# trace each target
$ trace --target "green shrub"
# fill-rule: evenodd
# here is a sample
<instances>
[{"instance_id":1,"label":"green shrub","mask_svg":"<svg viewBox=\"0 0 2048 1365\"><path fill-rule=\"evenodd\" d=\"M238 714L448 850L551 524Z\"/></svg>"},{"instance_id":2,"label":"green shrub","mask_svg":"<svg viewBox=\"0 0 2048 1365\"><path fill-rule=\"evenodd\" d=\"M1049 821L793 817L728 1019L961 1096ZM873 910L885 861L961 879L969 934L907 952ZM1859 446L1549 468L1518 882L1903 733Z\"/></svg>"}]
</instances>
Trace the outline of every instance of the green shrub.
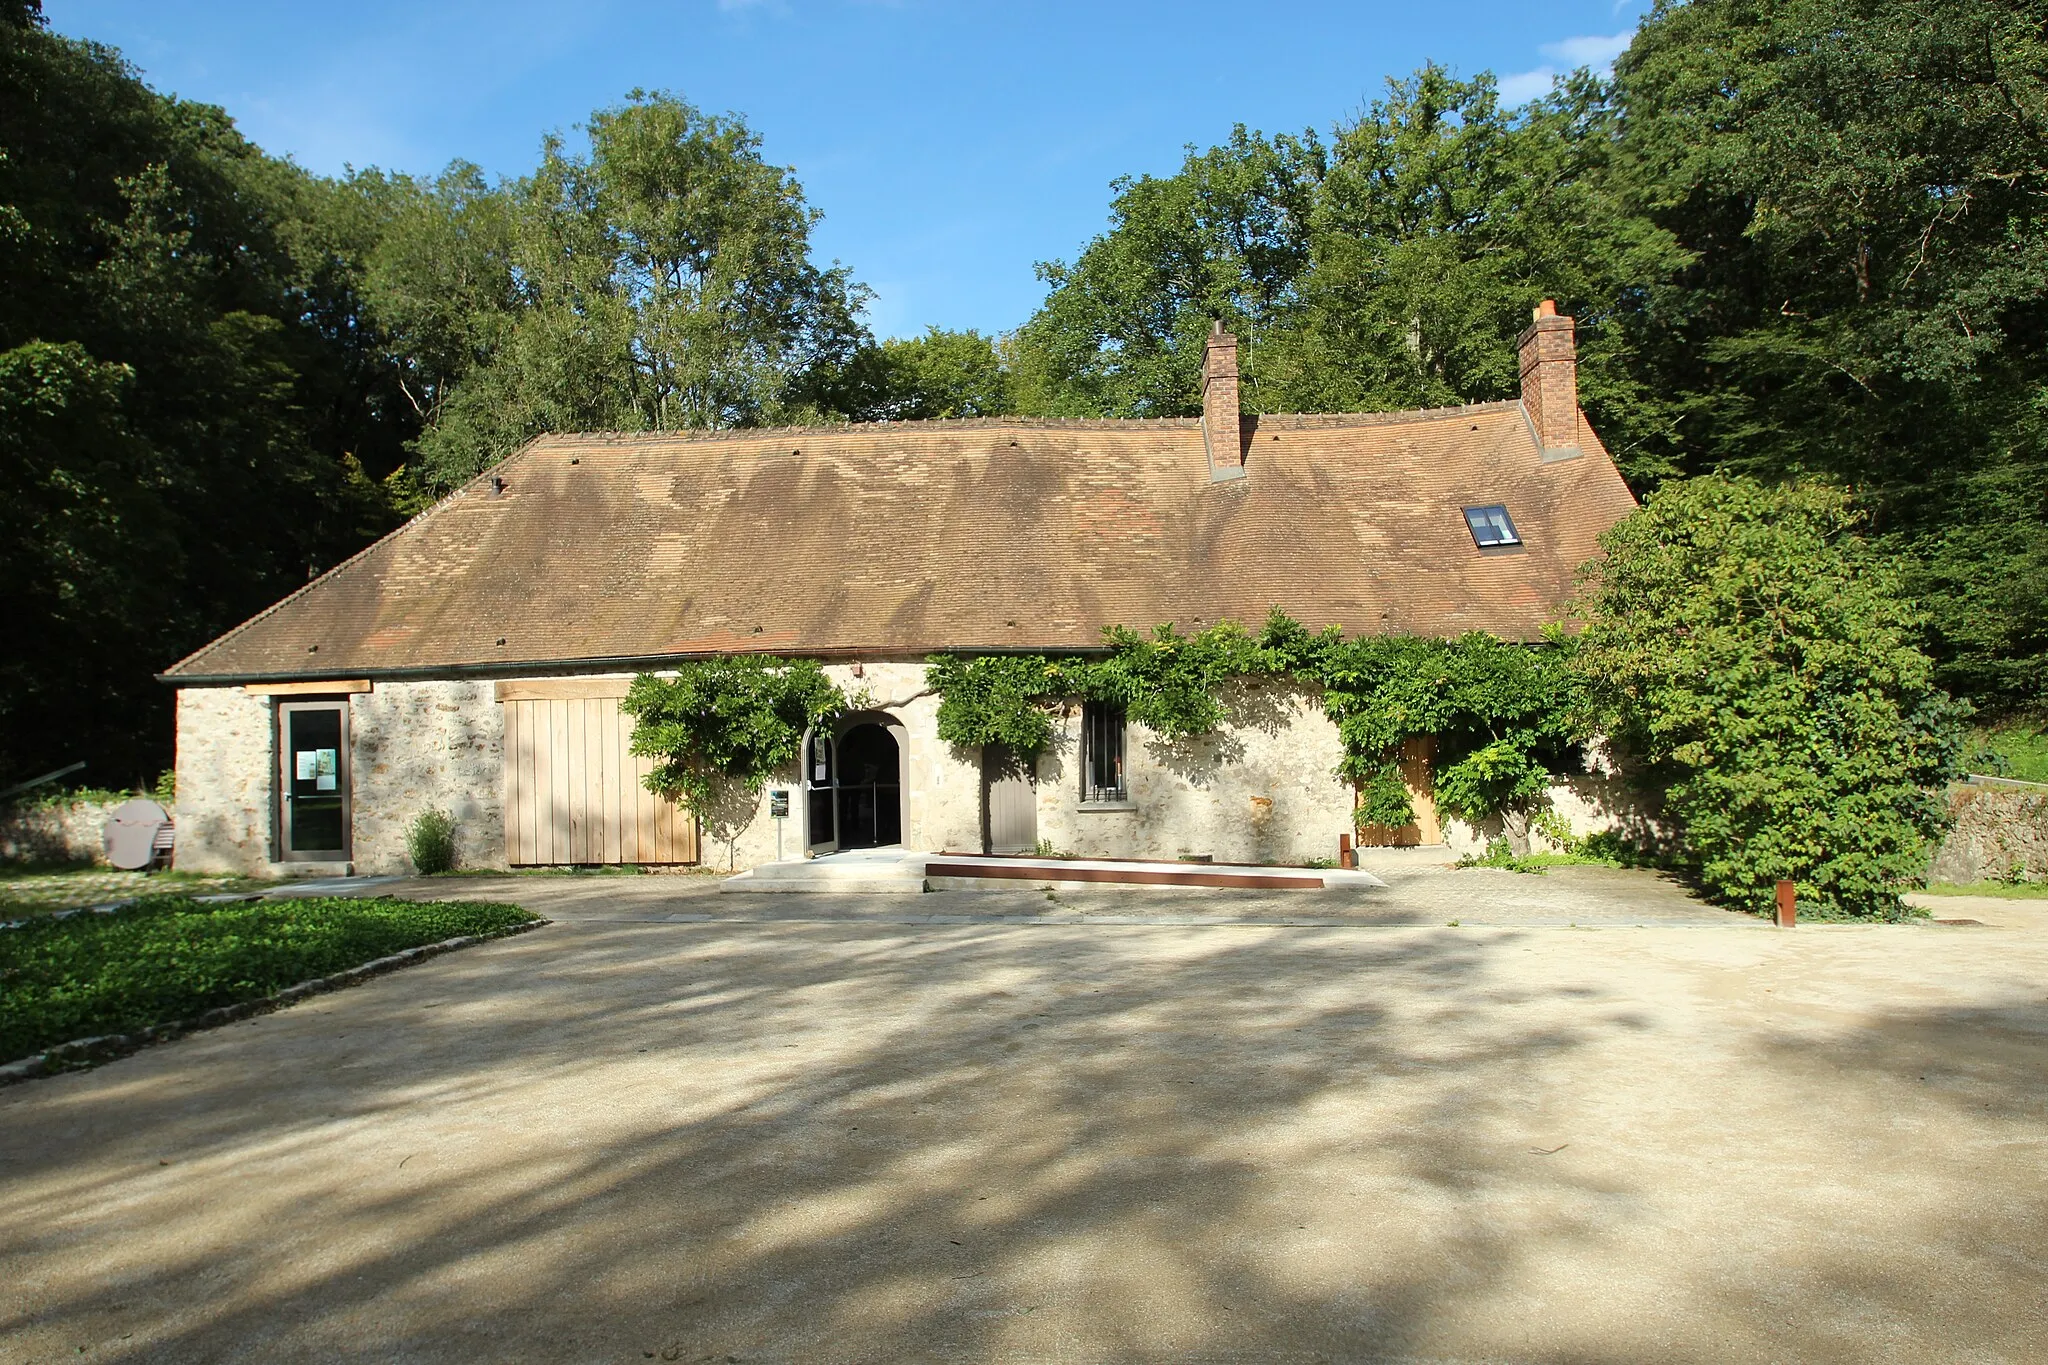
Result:
<instances>
[{"instance_id":1,"label":"green shrub","mask_svg":"<svg viewBox=\"0 0 2048 1365\"><path fill-rule=\"evenodd\" d=\"M1933 685L1931 663L1917 645L1920 627L1893 568L1862 545L1846 493L1822 486L1769 488L1745 479L1713 477L1667 483L1640 509L1601 538L1607 557L1588 567L1578 664L1607 707L1613 734L1668 780L1667 807L1679 825L1678 861L1715 899L1731 907L1768 915L1777 879L1795 880L1802 912L1824 918L1903 918L1902 891L1920 883L1948 817L1944 786L1955 770L1963 710Z\"/></svg>"},{"instance_id":2,"label":"green shrub","mask_svg":"<svg viewBox=\"0 0 2048 1365\"><path fill-rule=\"evenodd\" d=\"M420 874L430 876L450 872L455 867L454 822L450 814L429 809L416 816L407 833L407 845L409 856Z\"/></svg>"},{"instance_id":3,"label":"green shrub","mask_svg":"<svg viewBox=\"0 0 2048 1365\"><path fill-rule=\"evenodd\" d=\"M211 1008L265 997L293 984L331 974L398 951L460 936L496 932L535 919L517 906L484 902L414 902L391 899L315 898L205 903L181 896L148 897L118 911L33 920L0 932L0 1062L23 1057L63 1042L189 1019Z\"/></svg>"}]
</instances>

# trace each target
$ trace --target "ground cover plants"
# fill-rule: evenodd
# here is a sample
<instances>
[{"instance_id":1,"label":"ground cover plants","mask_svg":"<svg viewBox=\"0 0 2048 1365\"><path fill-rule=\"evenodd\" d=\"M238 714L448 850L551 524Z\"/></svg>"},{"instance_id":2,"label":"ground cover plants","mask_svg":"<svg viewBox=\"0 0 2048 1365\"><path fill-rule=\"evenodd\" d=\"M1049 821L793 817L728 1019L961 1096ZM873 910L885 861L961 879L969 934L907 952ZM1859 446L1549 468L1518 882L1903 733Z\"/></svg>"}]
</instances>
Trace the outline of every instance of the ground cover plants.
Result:
<instances>
[{"instance_id":1,"label":"ground cover plants","mask_svg":"<svg viewBox=\"0 0 2048 1365\"><path fill-rule=\"evenodd\" d=\"M215 1007L263 998L302 981L328 975L398 951L461 936L501 932L536 919L516 906L492 902L325 898L204 903L187 896L151 896L116 911L36 919L0 931L0 1062L11 1061L78 1038L124 1033L190 1018Z\"/></svg>"},{"instance_id":2,"label":"ground cover plants","mask_svg":"<svg viewBox=\"0 0 2048 1365\"><path fill-rule=\"evenodd\" d=\"M1940 896L1980 896L2007 899L2048 899L2048 881L2029 882L2004 880L1967 883L1930 882L1925 889L1928 894Z\"/></svg>"},{"instance_id":3,"label":"ground cover plants","mask_svg":"<svg viewBox=\"0 0 2048 1365\"><path fill-rule=\"evenodd\" d=\"M198 895L256 890L271 884L264 879L230 874L216 875L169 870L156 872L124 871L93 864L29 864L0 868L0 922L33 915L114 902L151 894Z\"/></svg>"},{"instance_id":4,"label":"ground cover plants","mask_svg":"<svg viewBox=\"0 0 2048 1365\"><path fill-rule=\"evenodd\" d=\"M1965 760L1972 772L2014 780L2048 783L2048 720L2038 717L2015 717L1976 729L1971 738L1971 748Z\"/></svg>"}]
</instances>

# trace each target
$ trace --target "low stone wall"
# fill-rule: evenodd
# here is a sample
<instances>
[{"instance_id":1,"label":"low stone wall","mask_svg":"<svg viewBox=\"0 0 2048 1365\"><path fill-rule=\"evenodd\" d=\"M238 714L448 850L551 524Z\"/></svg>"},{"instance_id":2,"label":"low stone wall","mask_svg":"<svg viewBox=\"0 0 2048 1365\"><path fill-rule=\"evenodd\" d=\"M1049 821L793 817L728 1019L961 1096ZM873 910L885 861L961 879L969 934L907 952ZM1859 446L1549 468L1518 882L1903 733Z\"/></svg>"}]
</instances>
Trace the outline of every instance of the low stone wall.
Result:
<instances>
[{"instance_id":1,"label":"low stone wall","mask_svg":"<svg viewBox=\"0 0 2048 1365\"><path fill-rule=\"evenodd\" d=\"M1934 856L1931 875L1935 881L1963 883L2006 879L2016 866L2028 881L2048 880L2048 786L1969 783L1951 788L1951 804L1956 823Z\"/></svg>"},{"instance_id":2,"label":"low stone wall","mask_svg":"<svg viewBox=\"0 0 2048 1365\"><path fill-rule=\"evenodd\" d=\"M112 803L87 801L39 806L19 805L0 809L0 863L69 863L84 862L105 865L103 828L114 807L132 798L125 796Z\"/></svg>"}]
</instances>

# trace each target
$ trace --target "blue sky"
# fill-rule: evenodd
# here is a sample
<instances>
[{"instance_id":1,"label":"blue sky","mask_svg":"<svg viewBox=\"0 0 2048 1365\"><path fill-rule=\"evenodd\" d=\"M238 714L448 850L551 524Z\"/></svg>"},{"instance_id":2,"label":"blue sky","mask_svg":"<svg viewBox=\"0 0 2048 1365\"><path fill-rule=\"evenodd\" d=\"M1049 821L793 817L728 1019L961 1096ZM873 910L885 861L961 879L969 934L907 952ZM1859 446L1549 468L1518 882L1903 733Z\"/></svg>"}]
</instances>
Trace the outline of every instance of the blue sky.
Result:
<instances>
[{"instance_id":1,"label":"blue sky","mask_svg":"<svg viewBox=\"0 0 2048 1365\"><path fill-rule=\"evenodd\" d=\"M1465 75L1492 69L1515 99L1542 92L1552 71L1611 62L1645 7L1636 0L1469 0L1465 3L961 3L956 0L549 0L447 1L45 0L52 28L118 46L156 89L224 106L256 143L324 174L352 165L431 173L460 156L504 177L530 170L544 130L564 131L636 87L674 91L708 111L745 114L772 161L793 166L823 218L813 239L820 258L841 260L878 293L868 319L880 336L915 334L930 325L1002 331L1021 323L1044 297L1032 263L1073 257L1106 223L1112 178L1173 172L1187 143L1212 146L1240 122L1268 132L1327 127L1363 108L1395 76L1434 58Z\"/></svg>"}]
</instances>

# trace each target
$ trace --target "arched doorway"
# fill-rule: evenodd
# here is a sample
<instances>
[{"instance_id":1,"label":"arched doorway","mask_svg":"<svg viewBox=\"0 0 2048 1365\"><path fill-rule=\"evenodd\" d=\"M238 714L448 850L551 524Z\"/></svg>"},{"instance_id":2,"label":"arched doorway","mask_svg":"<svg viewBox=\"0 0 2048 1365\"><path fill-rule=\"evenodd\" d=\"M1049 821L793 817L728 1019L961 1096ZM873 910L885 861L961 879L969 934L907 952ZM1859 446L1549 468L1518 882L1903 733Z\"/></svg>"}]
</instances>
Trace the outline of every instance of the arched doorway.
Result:
<instances>
[{"instance_id":1,"label":"arched doorway","mask_svg":"<svg viewBox=\"0 0 2048 1365\"><path fill-rule=\"evenodd\" d=\"M837 822L838 846L842 849L888 846L901 843L900 750L896 738L881 725L870 722L854 725L842 734L838 743Z\"/></svg>"},{"instance_id":2,"label":"arched doorway","mask_svg":"<svg viewBox=\"0 0 2048 1365\"><path fill-rule=\"evenodd\" d=\"M884 712L843 718L834 729L813 732L806 740L804 759L807 847L812 854L900 844L902 840L902 727Z\"/></svg>"}]
</instances>

